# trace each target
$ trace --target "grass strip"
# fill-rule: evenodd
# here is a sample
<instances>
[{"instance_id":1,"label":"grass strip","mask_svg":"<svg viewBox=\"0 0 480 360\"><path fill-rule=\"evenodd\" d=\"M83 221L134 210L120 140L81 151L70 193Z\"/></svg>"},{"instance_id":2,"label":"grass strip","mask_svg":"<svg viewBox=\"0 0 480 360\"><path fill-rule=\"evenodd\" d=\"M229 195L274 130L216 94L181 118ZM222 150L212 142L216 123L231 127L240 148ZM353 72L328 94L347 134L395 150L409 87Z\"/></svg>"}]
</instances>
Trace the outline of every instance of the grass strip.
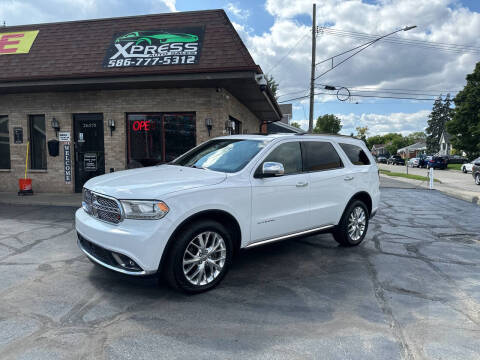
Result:
<instances>
[{"instance_id":1,"label":"grass strip","mask_svg":"<svg viewBox=\"0 0 480 360\"><path fill-rule=\"evenodd\" d=\"M460 172L462 164L447 164L447 169L459 170Z\"/></svg>"},{"instance_id":2,"label":"grass strip","mask_svg":"<svg viewBox=\"0 0 480 360\"><path fill-rule=\"evenodd\" d=\"M419 175L407 174L406 173L392 172L389 170L379 169L380 173L389 176L395 177L399 177L416 180L425 181L429 181L428 177ZM434 178L434 182L442 183L441 182L441 181L437 179Z\"/></svg>"}]
</instances>

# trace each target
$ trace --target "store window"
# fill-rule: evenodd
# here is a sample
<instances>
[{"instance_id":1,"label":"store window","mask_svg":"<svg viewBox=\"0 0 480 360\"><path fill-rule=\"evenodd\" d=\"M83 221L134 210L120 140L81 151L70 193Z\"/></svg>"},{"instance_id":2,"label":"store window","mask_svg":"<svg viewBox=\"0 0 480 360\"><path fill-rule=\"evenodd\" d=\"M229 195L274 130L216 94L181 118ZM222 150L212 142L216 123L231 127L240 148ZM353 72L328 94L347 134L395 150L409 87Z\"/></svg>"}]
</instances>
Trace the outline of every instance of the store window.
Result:
<instances>
[{"instance_id":1,"label":"store window","mask_svg":"<svg viewBox=\"0 0 480 360\"><path fill-rule=\"evenodd\" d=\"M30 115L29 118L30 149L31 165L31 169L40 170L47 170L46 142L46 136L45 115Z\"/></svg>"},{"instance_id":2,"label":"store window","mask_svg":"<svg viewBox=\"0 0 480 360\"><path fill-rule=\"evenodd\" d=\"M241 134L242 132L242 126L241 128L242 123L238 120L230 116L229 119L231 121L231 125L232 129L231 130L231 134Z\"/></svg>"},{"instance_id":3,"label":"store window","mask_svg":"<svg viewBox=\"0 0 480 360\"><path fill-rule=\"evenodd\" d=\"M196 145L195 116L193 113L152 113L148 114L127 114L127 153L128 168L133 168L151 166L171 161Z\"/></svg>"},{"instance_id":4,"label":"store window","mask_svg":"<svg viewBox=\"0 0 480 360\"><path fill-rule=\"evenodd\" d=\"M8 116L0 116L0 169L10 169L11 164L10 163L10 152L9 135L8 120Z\"/></svg>"}]
</instances>

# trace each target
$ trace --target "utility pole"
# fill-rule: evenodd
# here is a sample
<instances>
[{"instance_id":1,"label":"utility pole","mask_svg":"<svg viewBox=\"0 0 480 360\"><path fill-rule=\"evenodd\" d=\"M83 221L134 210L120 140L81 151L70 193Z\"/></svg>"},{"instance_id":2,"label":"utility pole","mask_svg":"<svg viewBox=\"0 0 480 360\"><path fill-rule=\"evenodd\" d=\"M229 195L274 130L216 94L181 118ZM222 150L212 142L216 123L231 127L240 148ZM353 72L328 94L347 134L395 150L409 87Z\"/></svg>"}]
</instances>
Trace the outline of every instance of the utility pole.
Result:
<instances>
[{"instance_id":1,"label":"utility pole","mask_svg":"<svg viewBox=\"0 0 480 360\"><path fill-rule=\"evenodd\" d=\"M313 124L314 102L314 92L315 70L315 66L316 44L316 5L314 2L313 6L312 21L312 56L311 71L310 94L309 124L308 131L310 133L314 132L313 131Z\"/></svg>"}]
</instances>

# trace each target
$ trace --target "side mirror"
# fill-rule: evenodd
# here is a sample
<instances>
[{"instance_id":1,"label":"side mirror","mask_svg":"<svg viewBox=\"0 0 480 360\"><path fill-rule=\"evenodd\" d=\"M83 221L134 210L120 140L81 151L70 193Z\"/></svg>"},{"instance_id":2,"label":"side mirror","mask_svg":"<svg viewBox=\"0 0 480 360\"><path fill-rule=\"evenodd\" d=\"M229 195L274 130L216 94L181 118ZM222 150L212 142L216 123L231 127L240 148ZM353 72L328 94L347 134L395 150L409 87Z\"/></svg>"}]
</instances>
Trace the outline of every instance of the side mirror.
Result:
<instances>
[{"instance_id":1,"label":"side mirror","mask_svg":"<svg viewBox=\"0 0 480 360\"><path fill-rule=\"evenodd\" d=\"M262 174L264 177L275 176L280 176L284 175L284 167L282 163L274 162L264 162L262 168Z\"/></svg>"}]
</instances>

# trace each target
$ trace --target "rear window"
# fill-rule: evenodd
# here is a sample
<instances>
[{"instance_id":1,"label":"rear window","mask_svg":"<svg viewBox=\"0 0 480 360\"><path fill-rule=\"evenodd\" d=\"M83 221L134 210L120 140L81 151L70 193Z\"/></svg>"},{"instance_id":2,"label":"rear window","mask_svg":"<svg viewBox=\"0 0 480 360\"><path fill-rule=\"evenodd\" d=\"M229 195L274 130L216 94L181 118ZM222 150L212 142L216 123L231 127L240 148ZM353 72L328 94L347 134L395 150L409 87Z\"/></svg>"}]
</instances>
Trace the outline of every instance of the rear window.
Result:
<instances>
[{"instance_id":1,"label":"rear window","mask_svg":"<svg viewBox=\"0 0 480 360\"><path fill-rule=\"evenodd\" d=\"M351 162L355 165L370 165L370 162L368 157L361 147L354 145L350 144L340 143L340 146L343 150Z\"/></svg>"},{"instance_id":2,"label":"rear window","mask_svg":"<svg viewBox=\"0 0 480 360\"><path fill-rule=\"evenodd\" d=\"M335 169L344 167L343 166L342 162L337 152L331 143L328 142L312 141L301 142L302 146L302 152L304 167L304 171L319 171Z\"/></svg>"}]
</instances>

